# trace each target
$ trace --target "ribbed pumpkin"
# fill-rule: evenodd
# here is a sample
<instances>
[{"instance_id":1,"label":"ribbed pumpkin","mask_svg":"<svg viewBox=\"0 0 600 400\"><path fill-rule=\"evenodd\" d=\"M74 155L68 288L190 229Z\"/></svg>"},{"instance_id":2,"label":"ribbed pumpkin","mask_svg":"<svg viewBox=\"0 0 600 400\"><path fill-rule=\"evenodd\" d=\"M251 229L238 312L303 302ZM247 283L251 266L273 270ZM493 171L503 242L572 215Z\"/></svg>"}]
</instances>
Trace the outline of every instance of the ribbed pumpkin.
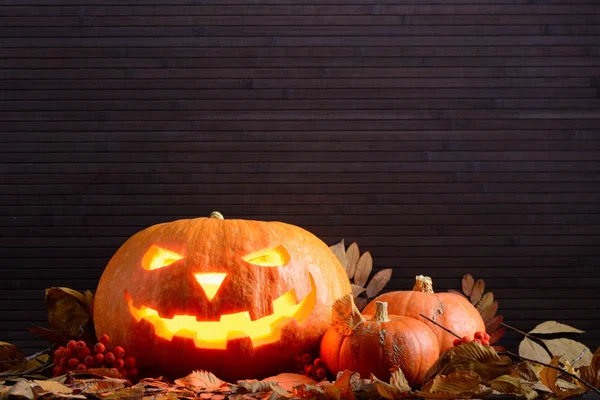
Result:
<instances>
[{"instance_id":1,"label":"ribbed pumpkin","mask_svg":"<svg viewBox=\"0 0 600 400\"><path fill-rule=\"evenodd\" d=\"M346 273L336 257L326 244L304 229L284 223L243 220L226 220L217 212L212 217L182 220L151 226L129 238L113 256L100 279L94 302L94 319L97 335L108 333L113 343L123 346L146 372L178 377L197 369L206 369L227 380L263 377L294 368L296 355L316 350L323 335L328 328L331 306L335 300L351 292Z\"/></svg>"},{"instance_id":2,"label":"ribbed pumpkin","mask_svg":"<svg viewBox=\"0 0 600 400\"><path fill-rule=\"evenodd\" d=\"M419 319L426 323L436 335L438 339L441 353L452 347L452 342L457 338L419 315L422 314L432 319L462 337L467 336L473 337L474 333L478 331L485 332L485 323L477 310L465 297L452 293L434 293L432 279L421 275L416 277L416 283L412 291L398 291L385 293L377 297L364 308L363 314L373 313L377 301L387 301L390 314L402 315Z\"/></svg>"},{"instance_id":3,"label":"ribbed pumpkin","mask_svg":"<svg viewBox=\"0 0 600 400\"><path fill-rule=\"evenodd\" d=\"M330 372L334 374L345 369L357 372L364 378L368 378L372 374L386 382L390 379L391 371L401 369L410 385L421 383L427 372L439 357L439 346L436 336L425 324L418 320L411 317L388 315L386 302L376 302L373 316L363 317L352 302L352 309L348 316L333 315L332 320L332 326L323 337L320 354ZM347 298L340 301L348 302Z\"/></svg>"}]
</instances>

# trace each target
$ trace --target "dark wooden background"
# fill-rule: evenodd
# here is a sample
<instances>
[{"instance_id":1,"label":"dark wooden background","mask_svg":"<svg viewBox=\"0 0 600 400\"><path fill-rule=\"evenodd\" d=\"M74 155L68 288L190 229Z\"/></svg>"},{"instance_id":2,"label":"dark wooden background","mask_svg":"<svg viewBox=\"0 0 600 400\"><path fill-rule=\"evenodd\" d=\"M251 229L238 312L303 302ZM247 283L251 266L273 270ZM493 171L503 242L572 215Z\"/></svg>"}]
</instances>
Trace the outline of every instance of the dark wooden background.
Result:
<instances>
[{"instance_id":1,"label":"dark wooden background","mask_svg":"<svg viewBox=\"0 0 600 400\"><path fill-rule=\"evenodd\" d=\"M343 238L371 251L377 268L394 267L390 289L409 289L416 274L432 275L438 290L460 287L460 277L467 272L486 280L508 322L524 330L551 318L587 330L581 339L594 348L600 344L599 300L600 220L600 3L596 0L118 0L0 0L0 125L1 155L0 338L34 352L45 344L26 331L31 324L45 324L44 289L52 285L94 290L106 262L128 236L153 223L205 215L218 208L225 216L283 221L306 227L331 245ZM504 344L515 346L519 336L509 333Z\"/></svg>"}]
</instances>

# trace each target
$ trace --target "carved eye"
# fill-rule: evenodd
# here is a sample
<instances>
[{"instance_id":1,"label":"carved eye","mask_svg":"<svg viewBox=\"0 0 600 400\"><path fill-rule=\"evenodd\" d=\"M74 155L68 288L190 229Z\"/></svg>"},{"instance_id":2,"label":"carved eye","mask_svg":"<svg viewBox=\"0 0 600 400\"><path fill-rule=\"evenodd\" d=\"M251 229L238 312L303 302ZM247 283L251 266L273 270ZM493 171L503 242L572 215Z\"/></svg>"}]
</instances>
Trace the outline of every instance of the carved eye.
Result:
<instances>
[{"instance_id":1,"label":"carved eye","mask_svg":"<svg viewBox=\"0 0 600 400\"><path fill-rule=\"evenodd\" d=\"M153 270L161 268L166 267L183 258L184 256L177 253L160 247L155 245L152 245L145 254L142 259L142 267L147 270Z\"/></svg>"},{"instance_id":2,"label":"carved eye","mask_svg":"<svg viewBox=\"0 0 600 400\"><path fill-rule=\"evenodd\" d=\"M255 265L266 267L278 267L285 266L289 262L290 258L289 254L283 245L279 245L278 247L272 248L257 251L246 255L241 258L246 261Z\"/></svg>"}]
</instances>

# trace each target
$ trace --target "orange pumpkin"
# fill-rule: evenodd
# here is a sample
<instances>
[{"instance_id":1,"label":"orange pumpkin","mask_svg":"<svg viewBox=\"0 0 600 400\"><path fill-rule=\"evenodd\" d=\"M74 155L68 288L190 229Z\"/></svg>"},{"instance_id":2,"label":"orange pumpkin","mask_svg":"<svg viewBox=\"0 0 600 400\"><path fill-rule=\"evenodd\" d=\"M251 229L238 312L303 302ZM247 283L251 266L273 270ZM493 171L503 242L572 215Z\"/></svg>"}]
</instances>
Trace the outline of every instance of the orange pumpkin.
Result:
<instances>
[{"instance_id":1,"label":"orange pumpkin","mask_svg":"<svg viewBox=\"0 0 600 400\"><path fill-rule=\"evenodd\" d=\"M224 220L218 212L210 217L175 221L149 227L129 238L110 260L100 280L94 301L94 321L97 334L107 333L114 343L123 346L145 371L179 378L195 369L206 369L227 380L267 376L294 367L297 354L316 350L328 324L332 302L351 291L346 273L336 257L326 244L306 230L285 223L244 220Z\"/></svg>"},{"instance_id":2,"label":"orange pumpkin","mask_svg":"<svg viewBox=\"0 0 600 400\"><path fill-rule=\"evenodd\" d=\"M353 303L350 316L341 319L340 323L334 323L322 339L320 355L330 372L334 374L345 369L357 372L364 378L368 378L372 374L385 381L389 381L392 370L401 369L410 385L421 383L428 371L438 358L439 352L439 346L435 334L422 322L413 318L402 316L388 316L387 303L377 301L372 318L364 319Z\"/></svg>"},{"instance_id":3,"label":"orange pumpkin","mask_svg":"<svg viewBox=\"0 0 600 400\"><path fill-rule=\"evenodd\" d=\"M432 319L462 337L467 336L473 337L474 333L478 331L485 332L485 323L477 310L465 297L452 293L434 293L431 277L417 276L413 291L396 291L383 294L374 299L363 311L364 315L373 312L377 301L388 301L390 313L419 319L426 323L437 336L440 346L440 354L453 346L454 336L433 323L420 316L422 314Z\"/></svg>"}]
</instances>

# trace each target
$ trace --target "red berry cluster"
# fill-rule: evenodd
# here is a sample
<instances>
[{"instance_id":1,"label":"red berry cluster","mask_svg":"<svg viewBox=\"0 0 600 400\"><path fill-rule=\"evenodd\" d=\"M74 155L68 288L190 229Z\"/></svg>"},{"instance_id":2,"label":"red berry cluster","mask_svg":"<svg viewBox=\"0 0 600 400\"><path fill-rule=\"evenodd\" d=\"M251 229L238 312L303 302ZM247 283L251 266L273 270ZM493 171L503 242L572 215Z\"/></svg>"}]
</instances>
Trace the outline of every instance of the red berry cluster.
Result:
<instances>
[{"instance_id":1,"label":"red berry cluster","mask_svg":"<svg viewBox=\"0 0 600 400\"><path fill-rule=\"evenodd\" d=\"M456 346L454 347L459 346L464 343L473 342L477 342L485 346L490 346L490 335L489 335L485 332L481 332L477 331L474 335L472 340L469 336L464 336L462 339L458 338L453 341L453 345Z\"/></svg>"},{"instance_id":2,"label":"red berry cluster","mask_svg":"<svg viewBox=\"0 0 600 400\"><path fill-rule=\"evenodd\" d=\"M131 357L125 358L125 350L120 346L113 347L111 351L106 351L110 340L109 335L105 334L99 338L99 342L90 349L84 341L80 340L78 341L72 340L67 343L66 347L62 346L55 350L53 355L54 365L53 376L59 376L71 371L84 371L90 368L114 368L123 376L127 378L136 378L138 374L135 358Z\"/></svg>"},{"instance_id":3,"label":"red berry cluster","mask_svg":"<svg viewBox=\"0 0 600 400\"><path fill-rule=\"evenodd\" d=\"M296 365L298 368L300 374L304 374L309 377L319 381L323 380L327 377L326 366L324 362L321 358L316 358L313 360L311 354L305 353L296 358Z\"/></svg>"}]
</instances>

